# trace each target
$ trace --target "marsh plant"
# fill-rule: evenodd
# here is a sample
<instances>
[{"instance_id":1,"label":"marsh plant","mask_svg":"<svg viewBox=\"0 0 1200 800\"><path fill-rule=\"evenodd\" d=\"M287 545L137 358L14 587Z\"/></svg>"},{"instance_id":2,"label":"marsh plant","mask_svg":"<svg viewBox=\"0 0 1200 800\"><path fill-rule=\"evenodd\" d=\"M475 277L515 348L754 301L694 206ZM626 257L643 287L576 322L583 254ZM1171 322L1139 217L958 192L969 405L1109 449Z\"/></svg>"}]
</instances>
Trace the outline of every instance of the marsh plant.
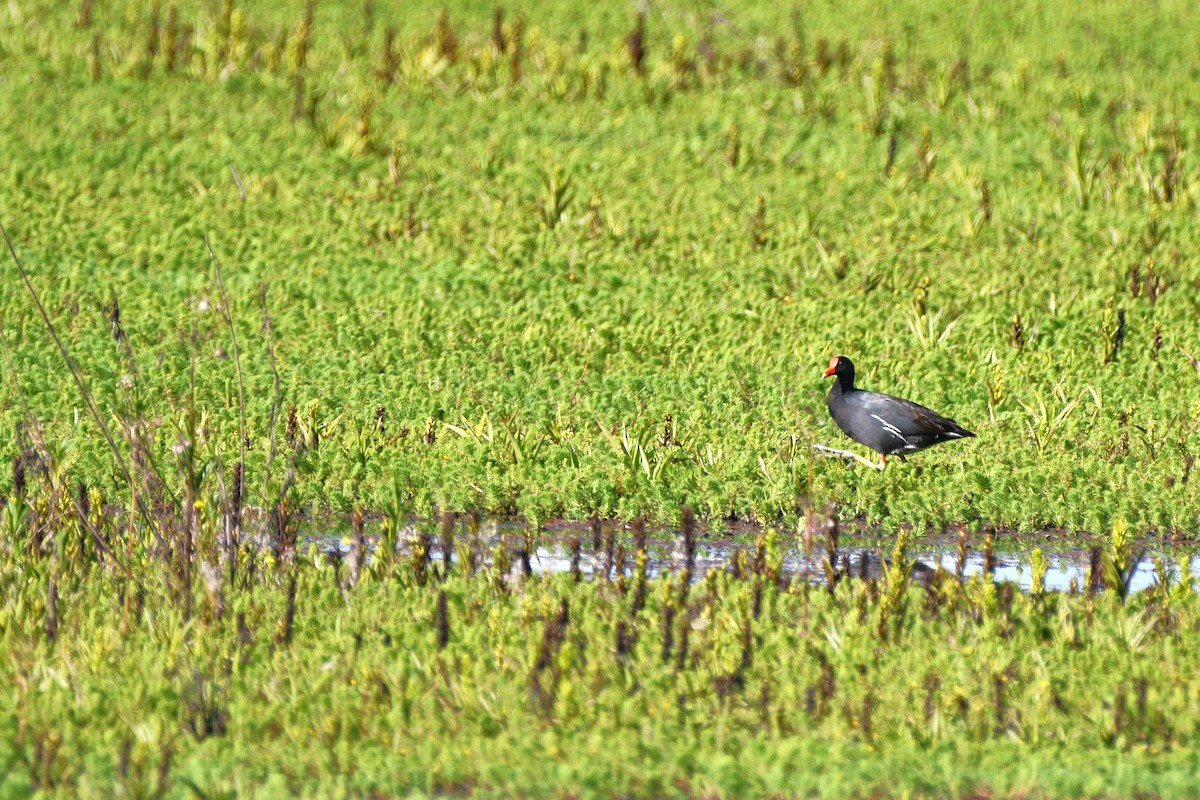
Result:
<instances>
[{"instance_id":1,"label":"marsh plant","mask_svg":"<svg viewBox=\"0 0 1200 800\"><path fill-rule=\"evenodd\" d=\"M1191 4L1077 4L1050 15L989 3L964 16L952 3L723 4L719 10L670 4L404 7L384 0L284 4L14 0L0 14L0 98L11 112L0 121L0 218L13 243L0 294L0 499L0 794L82 796L367 794L1193 796L1198 597L1170 548L1193 540L1200 516L1194 465L1200 442L1196 121L1200 119ZM812 453L838 437L821 404L820 370L836 352L853 355L866 384L954 413L979 439L872 473ZM1068 593L1050 592L1041 560L1029 595L992 582L1007 530L1088 532L1089 574ZM954 570L926 576L911 561L919 531L959 525ZM596 521L567 541L568 571L539 577L535 548L561 518ZM850 562L843 531L877 523L911 531L868 561ZM705 541L735 533L746 541L727 568L698 574ZM821 560L821 585L789 580L780 559L798 550ZM675 568L656 575L646 531L668 525ZM305 537L306 526L333 518L346 542L325 552ZM1131 591L1145 548L1156 552L1154 588ZM524 528L496 530L495 514L518 518Z\"/></svg>"}]
</instances>

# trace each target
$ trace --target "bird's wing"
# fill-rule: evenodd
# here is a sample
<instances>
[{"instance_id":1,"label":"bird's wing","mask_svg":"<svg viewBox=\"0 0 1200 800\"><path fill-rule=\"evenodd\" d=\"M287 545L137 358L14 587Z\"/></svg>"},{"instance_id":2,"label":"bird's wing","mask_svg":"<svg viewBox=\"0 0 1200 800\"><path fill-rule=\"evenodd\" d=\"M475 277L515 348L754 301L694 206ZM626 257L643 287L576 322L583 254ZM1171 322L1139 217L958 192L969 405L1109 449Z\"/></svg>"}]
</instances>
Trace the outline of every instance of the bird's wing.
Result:
<instances>
[{"instance_id":1,"label":"bird's wing","mask_svg":"<svg viewBox=\"0 0 1200 800\"><path fill-rule=\"evenodd\" d=\"M888 420L888 430L907 440L914 437L943 436L951 438L960 438L973 435L952 419L945 417L930 409L907 399L872 392L870 414L877 419L881 417Z\"/></svg>"},{"instance_id":2,"label":"bird's wing","mask_svg":"<svg viewBox=\"0 0 1200 800\"><path fill-rule=\"evenodd\" d=\"M873 413L869 415L876 420L882 427L885 432L895 439L898 445L903 447L910 448L911 446L908 442L908 438L904 433L902 429L878 414Z\"/></svg>"}]
</instances>

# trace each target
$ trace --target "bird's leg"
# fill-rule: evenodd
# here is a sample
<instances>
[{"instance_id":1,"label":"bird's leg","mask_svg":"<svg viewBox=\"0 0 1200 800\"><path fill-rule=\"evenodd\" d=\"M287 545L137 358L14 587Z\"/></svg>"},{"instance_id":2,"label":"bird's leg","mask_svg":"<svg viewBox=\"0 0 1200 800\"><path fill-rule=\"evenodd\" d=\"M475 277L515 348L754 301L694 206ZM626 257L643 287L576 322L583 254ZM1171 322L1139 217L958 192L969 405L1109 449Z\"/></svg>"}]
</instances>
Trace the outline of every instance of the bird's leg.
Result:
<instances>
[{"instance_id":1,"label":"bird's leg","mask_svg":"<svg viewBox=\"0 0 1200 800\"><path fill-rule=\"evenodd\" d=\"M837 449L818 444L812 444L814 449L829 457L838 457L843 458L857 462L876 470L882 470L883 466L873 461L867 459L858 454L851 451Z\"/></svg>"}]
</instances>

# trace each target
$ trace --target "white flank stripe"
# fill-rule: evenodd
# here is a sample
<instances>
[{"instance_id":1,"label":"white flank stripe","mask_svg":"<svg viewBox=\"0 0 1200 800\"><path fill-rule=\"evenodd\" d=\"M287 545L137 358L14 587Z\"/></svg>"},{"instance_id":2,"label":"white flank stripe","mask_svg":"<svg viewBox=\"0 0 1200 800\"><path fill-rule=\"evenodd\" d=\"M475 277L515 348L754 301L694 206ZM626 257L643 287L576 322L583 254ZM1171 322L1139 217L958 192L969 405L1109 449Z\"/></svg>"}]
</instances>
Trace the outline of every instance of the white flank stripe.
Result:
<instances>
[{"instance_id":1,"label":"white flank stripe","mask_svg":"<svg viewBox=\"0 0 1200 800\"><path fill-rule=\"evenodd\" d=\"M872 414L871 416L881 423L884 429L901 440L907 442L906 438L896 426L888 422L878 415Z\"/></svg>"}]
</instances>

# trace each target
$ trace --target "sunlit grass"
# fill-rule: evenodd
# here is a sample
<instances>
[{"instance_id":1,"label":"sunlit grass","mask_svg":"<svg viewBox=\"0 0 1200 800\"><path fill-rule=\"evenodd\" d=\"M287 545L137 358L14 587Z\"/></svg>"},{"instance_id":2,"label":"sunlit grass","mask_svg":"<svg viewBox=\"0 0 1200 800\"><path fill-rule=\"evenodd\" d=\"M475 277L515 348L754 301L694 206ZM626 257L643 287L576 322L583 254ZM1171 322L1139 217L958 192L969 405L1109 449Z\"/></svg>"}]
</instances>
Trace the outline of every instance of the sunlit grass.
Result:
<instances>
[{"instance_id":1,"label":"sunlit grass","mask_svg":"<svg viewBox=\"0 0 1200 800\"><path fill-rule=\"evenodd\" d=\"M1102 4L1050 22L1037 7L976 21L973 35L925 7L905 18L817 8L653 15L644 22L637 73L631 16L608 10L414 12L384 3L319 5L312 20L230 3L208 6L78 4L77 8L20 4L1 23L7 105L25 110L0 128L7 166L1 211L101 405L122 404L121 376L136 371L146 384L138 413L159 421L192 363L213 449L236 440L234 365L202 239L207 233L227 267L229 310L243 346L249 481L263 480L273 391L260 325L260 283L274 321L281 391L317 439L295 474L296 497L307 507L378 506L397 482L412 509L437 505L534 516L666 516L684 502L711 514L795 520L805 497L834 498L870 519L983 520L1027 528L1051 525L1101 530L1118 517L1153 531L1186 531L1197 523L1192 464L1200 402L1195 375L1195 182L1185 154L1195 136L1193 78L1170 59L1184 41L1177 3L1134 11ZM945 409L981 435L873 478L823 458L796 465L787 441L843 445L822 410L820 366L836 352L854 355L865 385ZM114 490L96 432L20 292L0 300L22 387L48 430L93 484ZM676 432L669 450L645 441L638 470L610 436L657 427L669 417ZM455 425L487 415L510 432L490 439L453 435ZM118 298L131 351L112 346L106 310ZM168 451L173 434L156 421L145 430L152 451ZM1103 30L1120 15L1118 38L1104 44L1082 30ZM53 84L76 114L39 101ZM11 400L0 411L12 428L22 414ZM1136 32L1154 30L1151 50Z\"/></svg>"},{"instance_id":2,"label":"sunlit grass","mask_svg":"<svg viewBox=\"0 0 1200 800\"><path fill-rule=\"evenodd\" d=\"M300 4L12 1L0 13L0 216L17 254L3 261L0 474L0 794L78 796L457 794L537 796L1195 796L1197 596L1170 558L1156 562L1157 587L1128 594L1147 537L1194 537L1200 405L1195 147L1200 108L1190 3L1080 5L904 3L648 5L570 3L432 6L353 0ZM850 447L825 414L821 370L836 353L854 357L863 386L930 404L979 434L877 472L813 449ZM970 547L995 566L996 527L1096 532L1090 581L1067 595L1046 591L1046 554L1031 555L1031 593L961 575ZM838 556L838 515L900 529L882 578L850 581ZM905 533L962 521L956 570L916 586ZM546 579L528 575L541 524L558 516L589 521L591 540L568 543L572 570ZM701 536L747 517L767 524L728 567L689 585ZM333 557L305 545L300 520L326 511L350 517L346 555ZM646 522L679 525L678 569L657 579L646 575ZM821 551L829 591L781 575L784 552ZM526 528L493 541L479 535L491 514L520 514ZM364 517L381 516L374 558ZM581 580L587 560L608 579Z\"/></svg>"},{"instance_id":3,"label":"sunlit grass","mask_svg":"<svg viewBox=\"0 0 1200 800\"><path fill-rule=\"evenodd\" d=\"M198 522L194 574L176 549L185 532L165 521L145 536L121 542L119 520L62 516L49 554L19 546L30 534L11 515L32 523L54 485L40 483L36 494L11 500L6 511L0 637L5 653L0 724L5 793L44 790L49 796L163 792L305 794L396 792L563 795L586 791L644 796L893 794L1041 796L1144 792L1184 798L1197 790L1188 747L1195 729L1194 627L1200 608L1192 579L1177 583L1170 567L1158 564L1154 588L1126 598L1119 582L1131 556L1128 528L1103 555L1104 592L1090 584L1068 595L1037 588L1027 595L983 576L941 571L918 585L902 531L879 578L860 579L840 569L837 518L813 517L811 539L768 529L725 570L686 585L694 538L686 511L677 570L650 579L641 523L620 543L609 525L570 548L605 567L590 581L572 573L528 575L526 536L512 532L494 543L484 566L477 521L408 528L385 519L383 541L403 540L406 551L365 560L357 532L349 552L337 556L303 544L270 551L224 548L212 521ZM780 571L785 552L801 547L823 554L833 589L792 581ZM120 555L88 550L88 527ZM434 539L455 561L430 558Z\"/></svg>"}]
</instances>

